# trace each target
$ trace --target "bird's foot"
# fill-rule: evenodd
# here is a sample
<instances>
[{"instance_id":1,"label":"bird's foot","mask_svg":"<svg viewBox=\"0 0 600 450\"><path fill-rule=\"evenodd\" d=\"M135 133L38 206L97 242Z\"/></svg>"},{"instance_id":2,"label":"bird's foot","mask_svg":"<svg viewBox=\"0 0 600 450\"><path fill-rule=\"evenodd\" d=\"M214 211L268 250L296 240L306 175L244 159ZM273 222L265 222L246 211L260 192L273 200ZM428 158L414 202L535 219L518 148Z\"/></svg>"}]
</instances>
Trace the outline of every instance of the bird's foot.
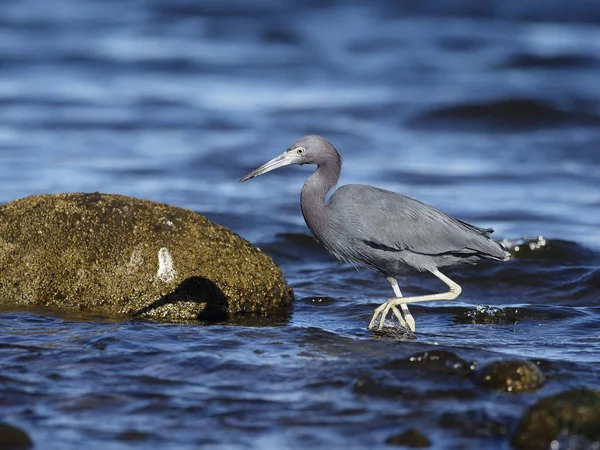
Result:
<instances>
[{"instance_id":1,"label":"bird's foot","mask_svg":"<svg viewBox=\"0 0 600 450\"><path fill-rule=\"evenodd\" d=\"M415 321L410 312L405 313L404 318L401 312L397 309L396 305L402 302L398 302L399 298L392 298L387 301L375 309L373 316L369 324L368 329L371 330L375 329L382 330L384 325L385 320L390 310L393 312L402 327L406 328L413 332L415 331Z\"/></svg>"},{"instance_id":2,"label":"bird's foot","mask_svg":"<svg viewBox=\"0 0 600 450\"><path fill-rule=\"evenodd\" d=\"M385 319L385 315L382 315L382 313L385 309L387 306L387 302L386 302L381 305L375 309L374 313L368 327L369 331L375 329L376 325L378 325L378 329L381 329L383 325Z\"/></svg>"},{"instance_id":3,"label":"bird's foot","mask_svg":"<svg viewBox=\"0 0 600 450\"><path fill-rule=\"evenodd\" d=\"M382 306L384 307L381 314L382 319L379 323L379 329L382 330L384 320L391 309L400 321L400 325L408 329L412 332L414 332L416 328L416 324L414 319L403 301L405 299L402 297L396 297L388 299ZM395 306L401 305L404 312L404 317L402 317L400 313Z\"/></svg>"}]
</instances>

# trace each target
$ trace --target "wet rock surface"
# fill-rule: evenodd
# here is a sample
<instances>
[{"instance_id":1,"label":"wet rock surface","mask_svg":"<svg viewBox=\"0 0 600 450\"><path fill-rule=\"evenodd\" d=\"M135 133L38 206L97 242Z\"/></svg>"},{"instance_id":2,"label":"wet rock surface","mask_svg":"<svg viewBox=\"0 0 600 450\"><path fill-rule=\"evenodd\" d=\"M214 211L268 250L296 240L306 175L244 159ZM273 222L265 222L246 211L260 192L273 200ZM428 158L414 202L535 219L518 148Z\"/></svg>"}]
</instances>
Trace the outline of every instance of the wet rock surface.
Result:
<instances>
[{"instance_id":1,"label":"wet rock surface","mask_svg":"<svg viewBox=\"0 0 600 450\"><path fill-rule=\"evenodd\" d=\"M574 389L551 396L543 398L537 402L524 414L512 439L512 443L515 448L533 450L549 448L553 441L574 444L566 446L560 446L560 448L600 448L600 391L588 389Z\"/></svg>"},{"instance_id":2,"label":"wet rock surface","mask_svg":"<svg viewBox=\"0 0 600 450\"><path fill-rule=\"evenodd\" d=\"M476 364L468 362L452 352L443 350L431 350L417 353L406 358L398 359L387 362L383 366L384 369L401 369L434 372L449 375L455 375L461 377L465 377L472 373Z\"/></svg>"},{"instance_id":3,"label":"wet rock surface","mask_svg":"<svg viewBox=\"0 0 600 450\"><path fill-rule=\"evenodd\" d=\"M393 446L401 446L415 448L425 448L431 446L431 442L429 438L418 430L414 428L411 428L401 433L389 436L386 440L386 443Z\"/></svg>"},{"instance_id":4,"label":"wet rock surface","mask_svg":"<svg viewBox=\"0 0 600 450\"><path fill-rule=\"evenodd\" d=\"M474 374L474 380L477 385L495 390L514 393L533 392L543 386L546 380L545 376L534 362L523 360L503 360L489 363L477 370Z\"/></svg>"},{"instance_id":5,"label":"wet rock surface","mask_svg":"<svg viewBox=\"0 0 600 450\"><path fill-rule=\"evenodd\" d=\"M26 197L0 206L0 301L17 307L37 305L53 309L85 311L112 316L139 316L172 320L223 319L231 314L248 313L263 313L289 304L292 296L281 271L268 256L226 228L213 223L192 211L154 202L117 195L69 193Z\"/></svg>"},{"instance_id":6,"label":"wet rock surface","mask_svg":"<svg viewBox=\"0 0 600 450\"><path fill-rule=\"evenodd\" d=\"M0 423L0 449L5 450L25 450L33 448L33 443L26 432L17 427L4 423Z\"/></svg>"}]
</instances>

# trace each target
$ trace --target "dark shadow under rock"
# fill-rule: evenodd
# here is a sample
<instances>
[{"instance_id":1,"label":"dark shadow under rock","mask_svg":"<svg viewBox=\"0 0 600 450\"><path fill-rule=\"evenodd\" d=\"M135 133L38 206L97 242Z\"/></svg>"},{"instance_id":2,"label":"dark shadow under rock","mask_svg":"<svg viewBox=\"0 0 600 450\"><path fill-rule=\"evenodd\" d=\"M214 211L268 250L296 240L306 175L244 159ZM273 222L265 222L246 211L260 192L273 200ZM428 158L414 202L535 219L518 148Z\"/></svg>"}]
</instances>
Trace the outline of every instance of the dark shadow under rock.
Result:
<instances>
[{"instance_id":1,"label":"dark shadow under rock","mask_svg":"<svg viewBox=\"0 0 600 450\"><path fill-rule=\"evenodd\" d=\"M191 320L205 320L214 321L227 319L229 310L227 298L218 286L212 281L202 277L192 277L183 281L172 291L136 312L135 316L169 319L174 318L178 320L186 319Z\"/></svg>"}]
</instances>

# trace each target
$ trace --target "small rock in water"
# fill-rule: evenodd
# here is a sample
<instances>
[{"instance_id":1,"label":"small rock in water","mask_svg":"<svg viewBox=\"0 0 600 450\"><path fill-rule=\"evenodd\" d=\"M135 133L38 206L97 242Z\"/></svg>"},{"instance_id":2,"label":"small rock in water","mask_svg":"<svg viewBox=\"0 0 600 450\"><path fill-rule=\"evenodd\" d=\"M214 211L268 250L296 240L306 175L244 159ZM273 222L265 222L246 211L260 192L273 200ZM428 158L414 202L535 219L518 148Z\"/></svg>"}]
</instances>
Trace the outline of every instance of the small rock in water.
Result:
<instances>
[{"instance_id":1,"label":"small rock in water","mask_svg":"<svg viewBox=\"0 0 600 450\"><path fill-rule=\"evenodd\" d=\"M538 390L545 382L545 377L537 365L530 361L522 360L511 360L507 361L497 361L487 364L476 371L474 375L474 380L477 385L495 390L514 393L531 392Z\"/></svg>"},{"instance_id":2,"label":"small rock in water","mask_svg":"<svg viewBox=\"0 0 600 450\"><path fill-rule=\"evenodd\" d=\"M499 307L483 305L478 305L475 309L467 311L465 314L470 321L468 322L475 324L513 324L517 322L516 315L516 311L509 311Z\"/></svg>"},{"instance_id":3,"label":"small rock in water","mask_svg":"<svg viewBox=\"0 0 600 450\"><path fill-rule=\"evenodd\" d=\"M123 432L118 435L118 439L127 442L133 442L146 441L153 437L149 433L141 431L133 430L128 430Z\"/></svg>"},{"instance_id":4,"label":"small rock in water","mask_svg":"<svg viewBox=\"0 0 600 450\"><path fill-rule=\"evenodd\" d=\"M388 325L385 326L381 329L377 329L373 330L374 337L389 338L399 340L412 340L416 338L412 330L405 326L402 326L399 322L395 321L387 321Z\"/></svg>"},{"instance_id":5,"label":"small rock in water","mask_svg":"<svg viewBox=\"0 0 600 450\"><path fill-rule=\"evenodd\" d=\"M431 446L431 442L428 437L423 434L418 430L414 428L410 428L404 432L390 436L386 439L386 443L390 445L411 447L416 448L425 448Z\"/></svg>"},{"instance_id":6,"label":"small rock in water","mask_svg":"<svg viewBox=\"0 0 600 450\"><path fill-rule=\"evenodd\" d=\"M24 450L32 448L33 444L27 433L16 427L8 424L0 424L0 449L5 450Z\"/></svg>"},{"instance_id":7,"label":"small rock in water","mask_svg":"<svg viewBox=\"0 0 600 450\"><path fill-rule=\"evenodd\" d=\"M541 399L529 408L521 420L511 442L514 447L525 450L538 450L572 448L562 446L561 443L569 442L575 444L585 443L587 449L600 448L600 391L588 389L574 389ZM576 449L582 448L575 445Z\"/></svg>"}]
</instances>

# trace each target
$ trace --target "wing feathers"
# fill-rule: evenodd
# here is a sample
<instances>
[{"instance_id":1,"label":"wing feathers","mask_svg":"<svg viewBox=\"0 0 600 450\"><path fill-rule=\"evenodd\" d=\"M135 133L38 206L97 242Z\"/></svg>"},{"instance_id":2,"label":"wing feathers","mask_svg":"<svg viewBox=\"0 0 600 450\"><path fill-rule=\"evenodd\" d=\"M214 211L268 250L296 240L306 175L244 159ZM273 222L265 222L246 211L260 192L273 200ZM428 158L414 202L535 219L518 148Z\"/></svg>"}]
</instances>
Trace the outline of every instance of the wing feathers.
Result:
<instances>
[{"instance_id":1,"label":"wing feathers","mask_svg":"<svg viewBox=\"0 0 600 450\"><path fill-rule=\"evenodd\" d=\"M336 216L344 218L345 223L341 224L352 235L370 247L382 250L395 252L407 250L416 253L427 255L455 254L460 255L476 255L498 259L505 259L505 252L501 245L489 236L494 230L490 228L480 228L458 219L453 218L438 210L417 200L373 187L358 185L348 185L341 187L331 198L327 205L336 211Z\"/></svg>"}]
</instances>

